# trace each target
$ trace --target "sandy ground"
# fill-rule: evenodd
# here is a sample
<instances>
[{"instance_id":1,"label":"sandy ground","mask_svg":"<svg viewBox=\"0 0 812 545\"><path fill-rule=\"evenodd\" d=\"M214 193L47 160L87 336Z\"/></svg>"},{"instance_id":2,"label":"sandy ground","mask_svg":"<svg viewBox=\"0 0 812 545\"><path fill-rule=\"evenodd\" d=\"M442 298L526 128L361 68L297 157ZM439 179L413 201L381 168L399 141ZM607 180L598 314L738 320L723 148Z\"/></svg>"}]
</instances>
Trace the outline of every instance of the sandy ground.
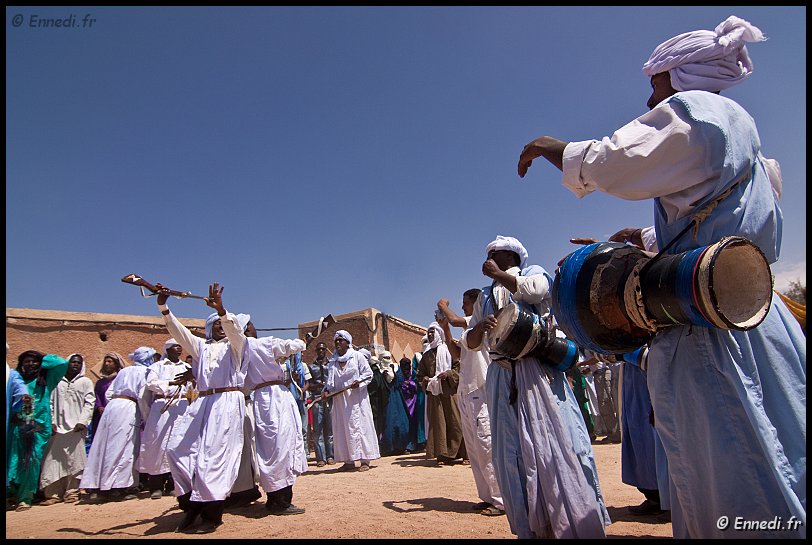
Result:
<instances>
[{"instance_id":1,"label":"sandy ground","mask_svg":"<svg viewBox=\"0 0 812 545\"><path fill-rule=\"evenodd\" d=\"M420 454L383 457L373 462L369 472L344 472L339 470L340 464L317 468L312 460L308 472L299 477L294 488L294 504L307 510L303 515L281 517L268 515L264 508L264 497L248 506L225 512L223 525L214 533L201 536L173 533L183 516L172 496L158 500L142 499L97 505L61 504L46 507L36 506L25 512L6 512L6 538L343 538L513 538L506 516L489 517L472 510L472 505L479 502L470 467L462 465L435 467ZM630 514L624 507L639 504L644 498L635 488L622 484L620 478L620 444L594 446L600 481L613 523L607 529L608 537L671 537L671 523Z\"/></svg>"}]
</instances>

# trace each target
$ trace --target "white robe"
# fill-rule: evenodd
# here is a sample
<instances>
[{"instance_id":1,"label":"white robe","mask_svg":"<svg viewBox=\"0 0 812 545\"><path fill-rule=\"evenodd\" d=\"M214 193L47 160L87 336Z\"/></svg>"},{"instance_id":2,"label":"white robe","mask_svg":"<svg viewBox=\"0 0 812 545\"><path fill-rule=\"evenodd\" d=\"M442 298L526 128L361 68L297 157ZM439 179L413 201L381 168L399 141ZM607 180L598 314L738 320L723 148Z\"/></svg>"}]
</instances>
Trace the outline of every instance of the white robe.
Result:
<instances>
[{"instance_id":1,"label":"white robe","mask_svg":"<svg viewBox=\"0 0 812 545\"><path fill-rule=\"evenodd\" d=\"M256 460L260 476L260 484L266 492L273 492L294 484L296 476L307 471L307 455L304 450L301 419L297 403L286 385L270 385L253 390L253 404L255 427ZM290 356L305 349L304 340L284 340L273 337L249 338L246 347L246 359L249 363L246 378L246 386L252 389L264 382L285 380L285 369L276 361Z\"/></svg>"},{"instance_id":2,"label":"white robe","mask_svg":"<svg viewBox=\"0 0 812 545\"><path fill-rule=\"evenodd\" d=\"M152 475L158 475L170 472L167 450L172 430L179 417L185 413L189 403L185 396L186 386L180 386L181 390L179 398L171 403L170 407L165 412L161 412L179 387L169 385L176 375L184 372L187 368L183 362L174 363L167 359L163 359L148 367L146 387L143 396L149 409L142 433L138 463L138 471Z\"/></svg>"},{"instance_id":3,"label":"white robe","mask_svg":"<svg viewBox=\"0 0 812 545\"><path fill-rule=\"evenodd\" d=\"M369 460L381 458L367 388L368 382L363 382L356 388L348 389L332 397L333 403L331 414L333 430L334 458L349 463L358 460ZM327 380L324 388L330 392L341 389L356 381L371 379L372 371L365 357L355 350L342 368L337 360L337 352L329 363Z\"/></svg>"},{"instance_id":4,"label":"white robe","mask_svg":"<svg viewBox=\"0 0 812 545\"><path fill-rule=\"evenodd\" d=\"M43 460L40 481L40 489L67 477L79 477L84 469L87 459L85 445L86 429L81 432L74 431L74 427L80 423L87 427L91 420L95 401L94 386L89 377L77 376L71 381L63 377L51 394L52 425L56 426L56 433L52 434Z\"/></svg>"},{"instance_id":5,"label":"white robe","mask_svg":"<svg viewBox=\"0 0 812 545\"><path fill-rule=\"evenodd\" d=\"M138 482L136 462L140 435L141 414L144 408L140 406L140 401L146 382L147 366L133 365L120 370L105 394L109 401L103 413L93 440L80 486L84 489L97 489L105 491L115 488L128 488ZM135 402L124 398L111 398L118 395L140 400Z\"/></svg>"},{"instance_id":6,"label":"white robe","mask_svg":"<svg viewBox=\"0 0 812 545\"><path fill-rule=\"evenodd\" d=\"M169 454L176 465L186 464L191 473L191 502L223 501L231 492L238 475L244 437L243 424L245 413L244 393L240 390L217 393L198 398L185 435ZM220 320L227 337L217 342L205 340L193 335L171 312L163 316L169 333L193 359L192 368L199 391L229 387L243 388L247 361L243 358L246 338L234 314L228 313Z\"/></svg>"},{"instance_id":7,"label":"white robe","mask_svg":"<svg viewBox=\"0 0 812 545\"><path fill-rule=\"evenodd\" d=\"M185 437L201 406L202 398L197 398L191 403L187 402L185 411L177 417L171 429L167 443L167 457L169 468L175 487L175 496L178 497L192 491L192 478L195 472L195 466L197 447L197 443L193 442L191 448L181 451L177 448Z\"/></svg>"}]
</instances>

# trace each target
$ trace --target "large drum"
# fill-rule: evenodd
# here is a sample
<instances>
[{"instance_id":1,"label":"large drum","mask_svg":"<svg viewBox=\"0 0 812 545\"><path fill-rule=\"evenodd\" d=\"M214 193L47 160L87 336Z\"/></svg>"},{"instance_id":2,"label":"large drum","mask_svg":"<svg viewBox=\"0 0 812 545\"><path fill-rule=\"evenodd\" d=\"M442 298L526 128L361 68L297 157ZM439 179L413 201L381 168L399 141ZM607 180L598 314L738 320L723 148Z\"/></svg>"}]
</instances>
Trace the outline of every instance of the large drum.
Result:
<instances>
[{"instance_id":1,"label":"large drum","mask_svg":"<svg viewBox=\"0 0 812 545\"><path fill-rule=\"evenodd\" d=\"M772 278L766 257L756 245L741 237L726 237L718 243L675 255L662 255L654 259L635 247L620 243L608 242L590 244L569 255L558 269L553 288L553 312L562 330L581 346L599 353L621 353L630 352L648 342L659 329L681 324L739 330L748 330L760 324L768 313L772 295Z\"/></svg>"},{"instance_id":2,"label":"large drum","mask_svg":"<svg viewBox=\"0 0 812 545\"><path fill-rule=\"evenodd\" d=\"M497 325L489 334L491 341L492 350L514 361L524 357L535 357L542 363L552 366L564 372L577 362L578 358L577 346L570 340L556 337L546 321L533 312L529 306L512 302L497 313Z\"/></svg>"}]
</instances>

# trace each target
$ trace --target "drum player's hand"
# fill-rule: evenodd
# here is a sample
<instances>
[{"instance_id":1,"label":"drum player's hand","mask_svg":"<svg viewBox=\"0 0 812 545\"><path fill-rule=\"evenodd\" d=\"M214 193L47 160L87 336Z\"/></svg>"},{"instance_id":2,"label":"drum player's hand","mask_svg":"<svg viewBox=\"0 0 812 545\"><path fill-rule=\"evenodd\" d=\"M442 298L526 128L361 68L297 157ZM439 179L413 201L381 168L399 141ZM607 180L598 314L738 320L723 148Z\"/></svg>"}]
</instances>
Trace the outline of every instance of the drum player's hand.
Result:
<instances>
[{"instance_id":1,"label":"drum player's hand","mask_svg":"<svg viewBox=\"0 0 812 545\"><path fill-rule=\"evenodd\" d=\"M443 298L438 301L437 305L438 309L443 310L444 308L448 308L450 305L450 303L448 299Z\"/></svg>"},{"instance_id":2,"label":"drum player's hand","mask_svg":"<svg viewBox=\"0 0 812 545\"><path fill-rule=\"evenodd\" d=\"M482 273L486 276L490 278L495 279L497 274L502 271L493 259L487 259L482 266Z\"/></svg>"},{"instance_id":3,"label":"drum player's hand","mask_svg":"<svg viewBox=\"0 0 812 545\"><path fill-rule=\"evenodd\" d=\"M496 327L498 322L497 318L493 315L489 315L483 319L481 323L483 324L483 328L485 331L489 331Z\"/></svg>"}]
</instances>

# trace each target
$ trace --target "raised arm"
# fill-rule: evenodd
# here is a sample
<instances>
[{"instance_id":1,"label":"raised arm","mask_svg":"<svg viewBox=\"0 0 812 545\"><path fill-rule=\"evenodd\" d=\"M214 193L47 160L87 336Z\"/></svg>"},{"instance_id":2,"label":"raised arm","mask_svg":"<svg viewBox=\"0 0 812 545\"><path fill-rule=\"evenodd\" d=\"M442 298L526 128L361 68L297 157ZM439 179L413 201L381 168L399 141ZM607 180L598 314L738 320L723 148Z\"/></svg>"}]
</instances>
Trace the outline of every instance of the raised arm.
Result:
<instances>
[{"instance_id":1,"label":"raised arm","mask_svg":"<svg viewBox=\"0 0 812 545\"><path fill-rule=\"evenodd\" d=\"M157 301L158 307L164 319L167 328L171 336L182 346L183 350L192 356L194 361L198 361L200 356L202 341L203 340L196 336L178 320L171 312L166 303L169 297L169 290L165 288L160 284L155 284L158 291Z\"/></svg>"},{"instance_id":2,"label":"raised arm","mask_svg":"<svg viewBox=\"0 0 812 545\"><path fill-rule=\"evenodd\" d=\"M446 299L440 299L437 304L438 309L445 315L448 321L451 326L463 328L463 329L469 327L465 319L465 318L459 316L450 309L449 305L449 301Z\"/></svg>"}]
</instances>

